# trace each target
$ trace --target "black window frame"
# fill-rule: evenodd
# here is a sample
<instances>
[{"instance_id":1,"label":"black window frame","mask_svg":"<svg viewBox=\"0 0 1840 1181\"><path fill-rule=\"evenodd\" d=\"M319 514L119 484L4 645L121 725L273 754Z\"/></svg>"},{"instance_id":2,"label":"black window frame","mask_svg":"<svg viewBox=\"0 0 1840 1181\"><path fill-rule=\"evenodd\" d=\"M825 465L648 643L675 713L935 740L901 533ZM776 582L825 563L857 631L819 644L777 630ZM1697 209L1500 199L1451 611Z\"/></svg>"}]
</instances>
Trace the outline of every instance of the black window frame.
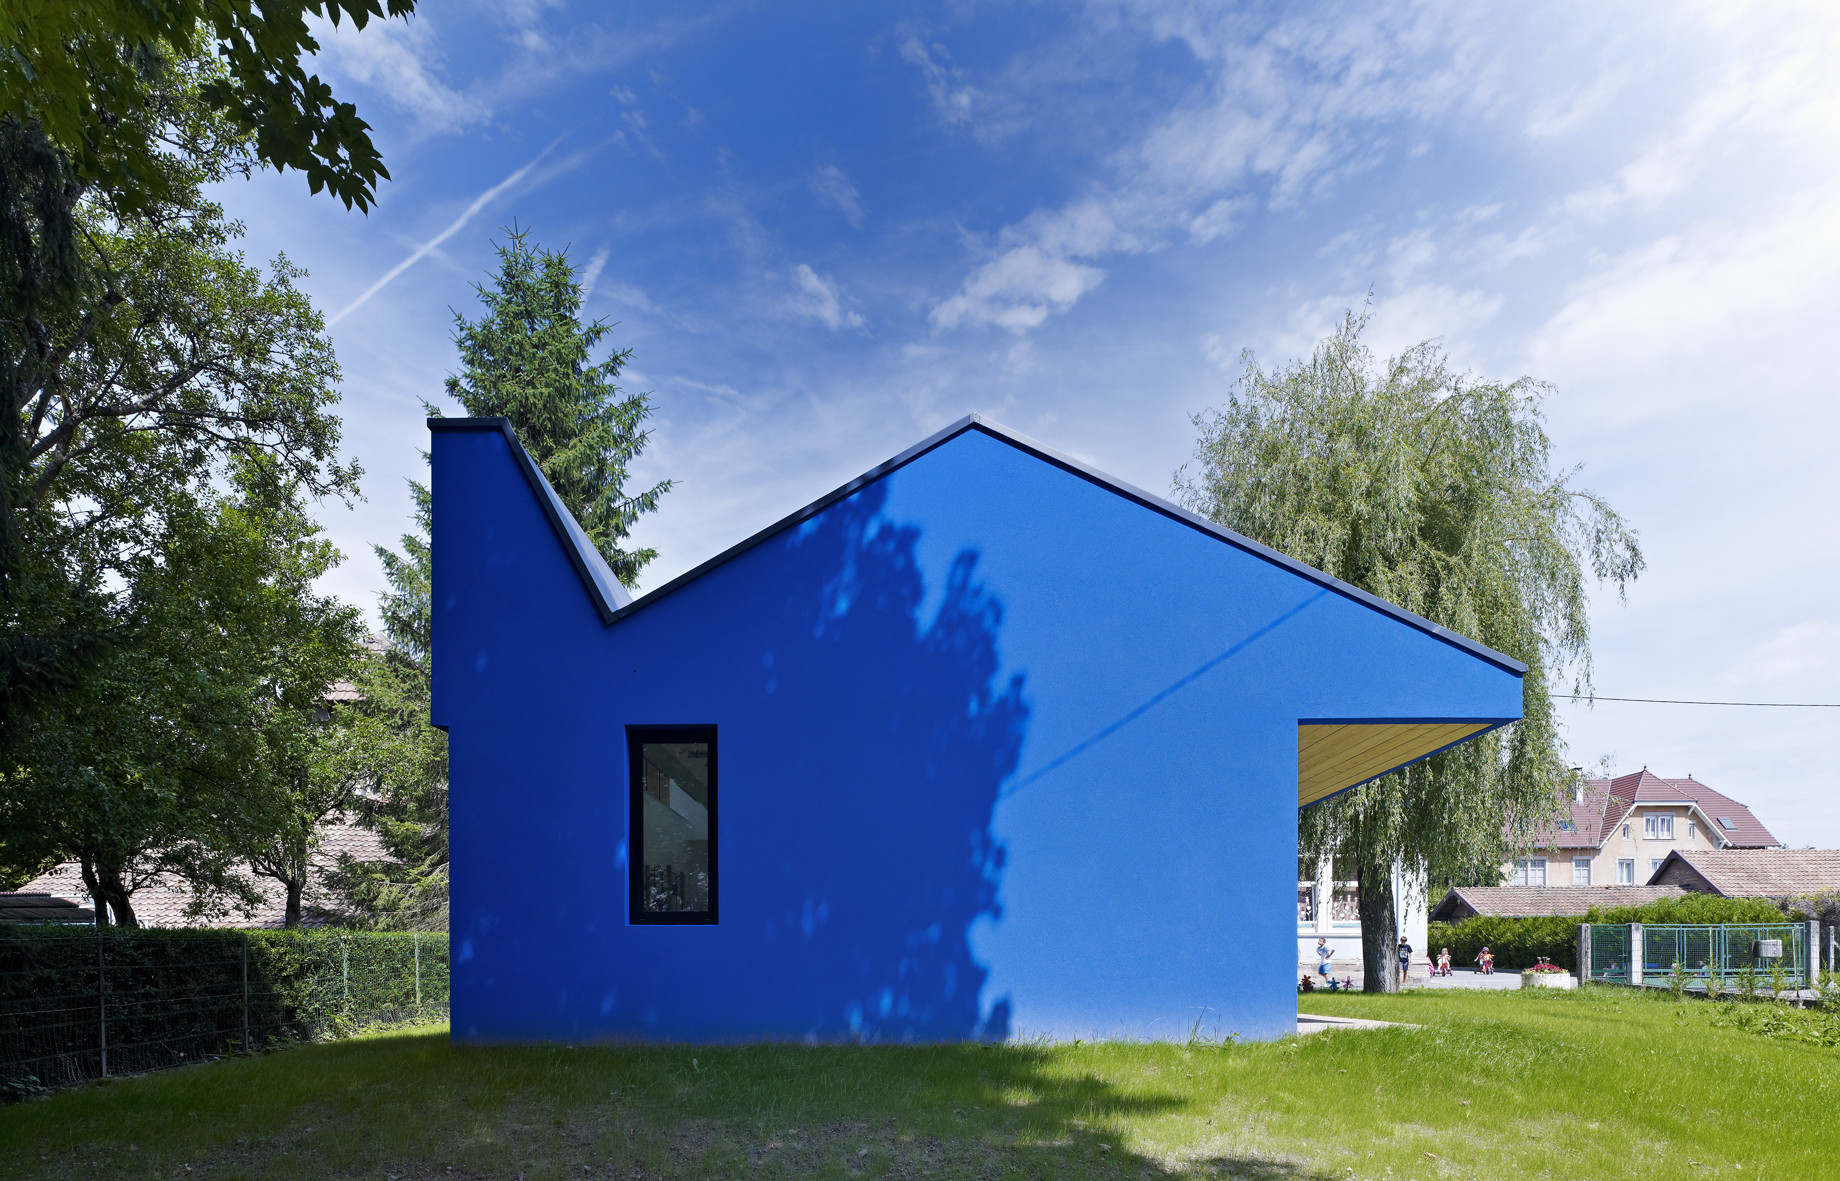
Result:
<instances>
[{"instance_id":1,"label":"black window frame","mask_svg":"<svg viewBox=\"0 0 1840 1181\"><path fill-rule=\"evenodd\" d=\"M717 726L713 724L686 725L627 725L626 732L628 751L628 800L629 806L628 861L629 923L636 925L714 925L718 923L718 808L719 788ZM708 875L709 905L707 911L651 912L643 909L643 750L645 743L694 742L705 742L708 749Z\"/></svg>"}]
</instances>

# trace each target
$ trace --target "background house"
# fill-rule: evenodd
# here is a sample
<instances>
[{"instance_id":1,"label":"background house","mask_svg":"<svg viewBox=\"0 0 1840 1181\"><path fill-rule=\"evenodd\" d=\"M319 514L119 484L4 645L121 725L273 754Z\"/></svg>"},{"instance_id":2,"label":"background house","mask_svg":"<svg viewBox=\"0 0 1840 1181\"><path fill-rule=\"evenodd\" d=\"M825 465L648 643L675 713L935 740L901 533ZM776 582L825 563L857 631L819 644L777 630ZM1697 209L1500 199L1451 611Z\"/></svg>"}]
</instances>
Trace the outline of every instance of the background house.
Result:
<instances>
[{"instance_id":1,"label":"background house","mask_svg":"<svg viewBox=\"0 0 1840 1181\"><path fill-rule=\"evenodd\" d=\"M1524 852L1502 867L1505 885L1533 887L1636 885L1647 883L1675 850L1717 850L1737 848L1781 848L1781 843L1745 806L1691 778L1665 779L1644 770L1615 778L1585 780L1571 801L1569 817L1535 835Z\"/></svg>"},{"instance_id":2,"label":"background house","mask_svg":"<svg viewBox=\"0 0 1840 1181\"><path fill-rule=\"evenodd\" d=\"M287 901L283 887L271 879L255 875L249 865L238 867L237 874L253 884L260 900L252 907L220 900L195 913L192 887L177 878L159 876L132 894L131 900L137 922L144 927L190 927L283 928ZM336 821L322 827L320 844L311 856L311 876L302 902L305 925L315 925L314 911L333 902L324 889L324 875L337 866L342 854L360 861L378 861L388 857L377 831L357 824ZM83 881L79 862L65 862L20 887L19 893L47 895L87 909L93 923L93 902Z\"/></svg>"}]
</instances>

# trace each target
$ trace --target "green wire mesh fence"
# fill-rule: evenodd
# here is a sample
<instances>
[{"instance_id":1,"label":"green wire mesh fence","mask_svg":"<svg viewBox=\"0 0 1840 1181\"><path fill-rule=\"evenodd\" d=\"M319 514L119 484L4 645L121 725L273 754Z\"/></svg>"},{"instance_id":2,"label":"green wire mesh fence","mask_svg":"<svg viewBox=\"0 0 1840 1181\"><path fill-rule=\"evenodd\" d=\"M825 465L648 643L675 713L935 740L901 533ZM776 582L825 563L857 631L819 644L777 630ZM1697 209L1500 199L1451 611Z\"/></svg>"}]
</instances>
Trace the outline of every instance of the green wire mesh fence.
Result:
<instances>
[{"instance_id":1,"label":"green wire mesh fence","mask_svg":"<svg viewBox=\"0 0 1840 1181\"><path fill-rule=\"evenodd\" d=\"M0 930L0 1097L21 1095L101 1077L142 1072L301 1042L339 1037L368 1028L446 1019L448 1000L448 941L445 934L324 931L154 930L24 927Z\"/></svg>"},{"instance_id":2,"label":"green wire mesh fence","mask_svg":"<svg viewBox=\"0 0 1840 1181\"><path fill-rule=\"evenodd\" d=\"M1640 984L1651 987L1671 987L1680 979L1702 986L1709 978L1723 982L1743 977L1784 977L1796 988L1809 978L1809 924L1803 923L1773 924L1669 925L1643 924L1637 938L1628 924L1590 924L1590 981L1630 983L1632 962L1640 955Z\"/></svg>"}]
</instances>

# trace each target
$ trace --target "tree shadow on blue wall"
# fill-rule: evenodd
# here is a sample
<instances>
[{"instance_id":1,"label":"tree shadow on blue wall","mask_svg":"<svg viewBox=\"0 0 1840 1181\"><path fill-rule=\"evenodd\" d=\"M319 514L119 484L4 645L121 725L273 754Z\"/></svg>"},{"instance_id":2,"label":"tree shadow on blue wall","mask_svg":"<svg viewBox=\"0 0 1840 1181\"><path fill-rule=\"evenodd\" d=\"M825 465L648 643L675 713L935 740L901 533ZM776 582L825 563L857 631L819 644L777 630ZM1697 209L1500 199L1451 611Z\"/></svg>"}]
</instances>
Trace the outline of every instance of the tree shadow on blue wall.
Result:
<instances>
[{"instance_id":1,"label":"tree shadow on blue wall","mask_svg":"<svg viewBox=\"0 0 1840 1181\"><path fill-rule=\"evenodd\" d=\"M973 958L968 935L979 919L996 917L1004 851L991 834L993 814L1002 782L1015 771L1028 714L1020 677L998 683L1001 602L977 577L977 553L957 554L934 611L921 618L927 589L917 559L918 529L882 517L886 491L878 483L771 543L783 575L771 585L774 646L760 654L760 706L774 752L794 765L775 773L787 792L762 839L777 842L763 860L778 862L768 881L748 882L748 915L768 914L759 931L758 977L782 993L769 1009L795 1015L807 1039L915 1040L1001 1039L1009 1034L1008 1002L981 997L988 973ZM723 924L731 922L728 901L742 885L726 881Z\"/></svg>"}]
</instances>

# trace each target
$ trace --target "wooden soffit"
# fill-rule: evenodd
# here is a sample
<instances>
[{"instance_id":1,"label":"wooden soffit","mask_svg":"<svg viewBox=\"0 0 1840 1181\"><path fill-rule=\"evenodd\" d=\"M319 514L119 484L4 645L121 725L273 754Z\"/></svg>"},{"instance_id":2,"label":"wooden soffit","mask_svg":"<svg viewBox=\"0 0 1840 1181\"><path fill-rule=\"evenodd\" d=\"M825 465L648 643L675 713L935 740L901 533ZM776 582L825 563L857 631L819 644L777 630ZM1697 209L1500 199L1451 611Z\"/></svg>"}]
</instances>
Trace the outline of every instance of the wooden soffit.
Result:
<instances>
[{"instance_id":1,"label":"wooden soffit","mask_svg":"<svg viewBox=\"0 0 1840 1181\"><path fill-rule=\"evenodd\" d=\"M1305 723L1298 726L1298 804L1300 808L1362 783L1491 728L1494 723L1483 721L1437 721L1429 722L1381 722Z\"/></svg>"}]
</instances>

